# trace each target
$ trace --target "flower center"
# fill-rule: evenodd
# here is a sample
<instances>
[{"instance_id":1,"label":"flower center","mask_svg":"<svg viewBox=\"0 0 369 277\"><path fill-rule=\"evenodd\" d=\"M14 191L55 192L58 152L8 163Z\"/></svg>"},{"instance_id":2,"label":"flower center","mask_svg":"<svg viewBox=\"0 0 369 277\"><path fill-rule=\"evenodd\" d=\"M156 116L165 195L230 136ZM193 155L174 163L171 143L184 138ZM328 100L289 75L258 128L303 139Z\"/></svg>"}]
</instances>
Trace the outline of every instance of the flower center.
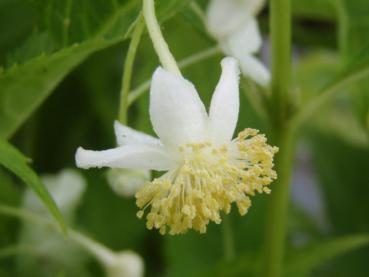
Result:
<instances>
[{"instance_id":1,"label":"flower center","mask_svg":"<svg viewBox=\"0 0 369 277\"><path fill-rule=\"evenodd\" d=\"M237 138L227 145L216 146L210 142L196 143L191 143L180 146L179 150L182 155L182 163L176 168L169 171L159 178L147 183L136 195L138 207L142 209L137 213L140 218L144 215L145 209L151 206L151 210L147 215L147 227L160 229L160 233L165 234L169 226L169 234L177 234L184 233L189 229L194 229L205 234L207 224L211 221L221 223L220 212L230 213L231 204L235 202L241 215L245 215L251 204L250 196L263 192L270 193L268 186L277 176L273 168L273 157L278 148L269 146L264 135L257 135L258 131L253 129L247 129L239 134Z\"/></svg>"}]
</instances>

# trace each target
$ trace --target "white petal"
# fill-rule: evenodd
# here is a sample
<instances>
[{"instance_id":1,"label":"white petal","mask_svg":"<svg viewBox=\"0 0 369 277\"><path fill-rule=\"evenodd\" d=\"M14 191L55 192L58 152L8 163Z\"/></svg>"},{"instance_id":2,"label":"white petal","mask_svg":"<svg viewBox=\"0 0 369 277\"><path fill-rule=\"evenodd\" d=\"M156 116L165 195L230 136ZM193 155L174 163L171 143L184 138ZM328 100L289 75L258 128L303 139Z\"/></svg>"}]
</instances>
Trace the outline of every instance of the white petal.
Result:
<instances>
[{"instance_id":1,"label":"white petal","mask_svg":"<svg viewBox=\"0 0 369 277\"><path fill-rule=\"evenodd\" d=\"M119 168L138 169L167 170L173 167L173 159L172 161L162 147L146 145L136 145L125 145L113 149L98 151L86 150L80 147L77 149L76 156L76 163L78 167L88 169L86 168L97 167L99 168L104 167Z\"/></svg>"},{"instance_id":2,"label":"white petal","mask_svg":"<svg viewBox=\"0 0 369 277\"><path fill-rule=\"evenodd\" d=\"M241 1L230 1L218 0L214 0L210 2L207 11L207 27L209 31L215 38L219 39L225 36L227 36L240 26L248 14L243 7Z\"/></svg>"},{"instance_id":3,"label":"white petal","mask_svg":"<svg viewBox=\"0 0 369 277\"><path fill-rule=\"evenodd\" d=\"M118 145L133 144L140 144L157 145L161 145L161 144L160 140L144 133L135 130L127 126L123 125L117 121L114 122L114 127L117 143Z\"/></svg>"},{"instance_id":4,"label":"white petal","mask_svg":"<svg viewBox=\"0 0 369 277\"><path fill-rule=\"evenodd\" d=\"M212 0L209 5L207 11L207 27L209 31L215 38L219 39L232 33L242 25L246 21L255 16L260 11L264 4L266 0L242 0L244 1L236 0Z\"/></svg>"},{"instance_id":5,"label":"white petal","mask_svg":"<svg viewBox=\"0 0 369 277\"><path fill-rule=\"evenodd\" d=\"M257 58L251 55L243 55L245 56L240 59L240 64L241 70L243 75L250 77L253 80L260 85L265 87L269 85L270 81L270 73L266 66L260 62Z\"/></svg>"},{"instance_id":6,"label":"white petal","mask_svg":"<svg viewBox=\"0 0 369 277\"><path fill-rule=\"evenodd\" d=\"M184 143L204 140L206 133L207 114L204 106L193 84L182 77L167 71L159 67L155 72L152 79L150 94L150 115L154 130L164 145L173 149Z\"/></svg>"},{"instance_id":7,"label":"white petal","mask_svg":"<svg viewBox=\"0 0 369 277\"><path fill-rule=\"evenodd\" d=\"M257 22L254 18L250 18L239 28L229 36L225 39L221 41L221 45L226 53L235 57L239 57L247 53L255 53L261 48L262 44L262 39L259 30Z\"/></svg>"},{"instance_id":8,"label":"white petal","mask_svg":"<svg viewBox=\"0 0 369 277\"><path fill-rule=\"evenodd\" d=\"M61 211L65 217L69 219L73 214L80 201L81 198L85 190L86 183L81 174L74 170L69 169L65 169L58 174L52 175L42 175L42 181L44 185L45 185ZM23 208L34 211L40 213L48 213L44 205L35 194L32 190L27 190L24 196Z\"/></svg>"},{"instance_id":9,"label":"white petal","mask_svg":"<svg viewBox=\"0 0 369 277\"><path fill-rule=\"evenodd\" d=\"M235 129L237 124L239 109L239 72L238 63L236 59L228 57L223 59L221 63L222 67L222 74L219 81L212 98L209 114L210 122L209 120L211 134L217 144L223 144L231 141Z\"/></svg>"}]
</instances>

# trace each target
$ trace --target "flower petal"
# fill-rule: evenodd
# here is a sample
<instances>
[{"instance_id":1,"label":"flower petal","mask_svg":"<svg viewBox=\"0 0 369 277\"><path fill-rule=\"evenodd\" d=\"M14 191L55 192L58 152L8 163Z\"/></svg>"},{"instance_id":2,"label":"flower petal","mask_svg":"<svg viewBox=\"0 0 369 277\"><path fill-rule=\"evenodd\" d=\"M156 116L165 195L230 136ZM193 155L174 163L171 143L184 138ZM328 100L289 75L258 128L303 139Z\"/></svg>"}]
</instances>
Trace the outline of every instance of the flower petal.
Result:
<instances>
[{"instance_id":1,"label":"flower petal","mask_svg":"<svg viewBox=\"0 0 369 277\"><path fill-rule=\"evenodd\" d=\"M215 38L220 39L231 34L237 29L246 21L255 16L261 9L265 5L265 0L242 0L244 1L236 0L212 0L209 5L207 11L207 27L209 31Z\"/></svg>"},{"instance_id":2,"label":"flower petal","mask_svg":"<svg viewBox=\"0 0 369 277\"><path fill-rule=\"evenodd\" d=\"M184 143L204 140L206 134L207 114L204 106L193 84L182 77L167 71L159 67L155 72L152 79L150 94L150 115L154 130L164 145L173 149Z\"/></svg>"},{"instance_id":3,"label":"flower petal","mask_svg":"<svg viewBox=\"0 0 369 277\"><path fill-rule=\"evenodd\" d=\"M144 133L135 130L127 126L123 125L117 121L115 121L114 124L114 129L116 137L117 143L120 146L128 144L140 144L157 145L161 145L161 144L160 140Z\"/></svg>"},{"instance_id":4,"label":"flower petal","mask_svg":"<svg viewBox=\"0 0 369 277\"><path fill-rule=\"evenodd\" d=\"M173 167L174 162L168 155L164 149L158 146L142 145L125 145L113 149L98 151L86 150L80 147L77 149L76 156L76 163L78 167L86 169L88 168L95 167L101 168L102 167L137 169L167 170Z\"/></svg>"},{"instance_id":5,"label":"flower petal","mask_svg":"<svg viewBox=\"0 0 369 277\"><path fill-rule=\"evenodd\" d=\"M239 28L229 36L220 43L225 52L237 58L242 56L246 53L255 53L261 48L262 44L262 40L258 26L257 22L254 18L250 18Z\"/></svg>"},{"instance_id":6,"label":"flower petal","mask_svg":"<svg viewBox=\"0 0 369 277\"><path fill-rule=\"evenodd\" d=\"M227 36L240 26L244 20L247 15L247 11L242 8L241 1L230 1L218 0L214 0L210 2L207 11L207 27L209 31L215 38L219 39L223 37Z\"/></svg>"},{"instance_id":7,"label":"flower petal","mask_svg":"<svg viewBox=\"0 0 369 277\"><path fill-rule=\"evenodd\" d=\"M271 77L270 78L270 73L269 71L264 64L260 62L257 58L251 55L245 55L238 61L240 61L240 65L241 69L243 75L250 77L253 80L260 85L265 87L269 85Z\"/></svg>"},{"instance_id":8,"label":"flower petal","mask_svg":"<svg viewBox=\"0 0 369 277\"><path fill-rule=\"evenodd\" d=\"M239 70L237 60L233 58L229 57L223 59L221 63L222 67L222 74L216 88L212 98L209 114L210 122L210 131L215 142L219 144L230 142L237 124L239 109Z\"/></svg>"}]
</instances>

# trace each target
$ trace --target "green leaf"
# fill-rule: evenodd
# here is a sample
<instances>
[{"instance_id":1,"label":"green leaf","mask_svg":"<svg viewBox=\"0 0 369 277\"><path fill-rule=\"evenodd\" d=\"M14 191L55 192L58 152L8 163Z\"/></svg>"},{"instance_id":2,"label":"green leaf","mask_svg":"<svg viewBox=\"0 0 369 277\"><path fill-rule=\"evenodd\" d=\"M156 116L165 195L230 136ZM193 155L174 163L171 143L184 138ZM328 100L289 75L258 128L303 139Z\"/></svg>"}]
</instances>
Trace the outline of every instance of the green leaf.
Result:
<instances>
[{"instance_id":1,"label":"green leaf","mask_svg":"<svg viewBox=\"0 0 369 277\"><path fill-rule=\"evenodd\" d=\"M7 138L13 134L17 129L30 115L50 94L66 75L90 55L95 52L113 45L127 38L140 11L141 1L112 1L108 3L104 0L92 1L64 1L57 5L53 1L42 0L34 2L40 11L39 21L35 27L42 29L32 34L21 48L7 56L13 65L0 74L0 137ZM186 5L190 0L168 0L159 2L158 13L161 19L167 19ZM16 64L21 61L21 65Z\"/></svg>"},{"instance_id":2,"label":"green leaf","mask_svg":"<svg viewBox=\"0 0 369 277\"><path fill-rule=\"evenodd\" d=\"M338 92L343 90L359 81L367 81L365 77L369 76L369 46L358 53L348 62L347 61L345 66L330 78L318 93L312 100L303 106L300 112L296 114L292 121L292 125L298 126L299 125L310 116L311 116L324 104L329 100ZM361 94L368 95L365 91L361 90Z\"/></svg>"},{"instance_id":3,"label":"green leaf","mask_svg":"<svg viewBox=\"0 0 369 277\"><path fill-rule=\"evenodd\" d=\"M367 0L339 0L337 2L340 27L339 35L340 49L344 60L349 60L359 52L365 50L368 58L369 54L369 38L368 34L369 30L369 6ZM369 89L369 82L367 78L358 83L352 91L352 97L357 113L359 119L363 126L365 126L369 134L369 93L367 93Z\"/></svg>"},{"instance_id":4,"label":"green leaf","mask_svg":"<svg viewBox=\"0 0 369 277\"><path fill-rule=\"evenodd\" d=\"M335 20L335 12L334 7L331 0L292 0L292 11L294 16L307 18L312 19L333 20L331 21Z\"/></svg>"},{"instance_id":5,"label":"green leaf","mask_svg":"<svg viewBox=\"0 0 369 277\"><path fill-rule=\"evenodd\" d=\"M332 259L338 256L354 250L369 244L369 234L357 234L355 235L351 235L345 236L314 244L302 249L291 251L286 263L285 272L285 276L302 276L310 272L314 269Z\"/></svg>"},{"instance_id":6,"label":"green leaf","mask_svg":"<svg viewBox=\"0 0 369 277\"><path fill-rule=\"evenodd\" d=\"M324 201L325 211L329 224L332 233L339 235L344 234L369 233L369 227L367 217L367 212L369 209L369 203L366 198L369 192L369 173L368 169L369 159L369 149L350 143L333 133L324 132L315 132L310 135L310 143L312 147L312 163L317 180L319 184ZM369 252L369 247L366 248L339 259L332 261L331 276L367 276L367 259ZM351 125L346 125L346 132L351 132Z\"/></svg>"},{"instance_id":7,"label":"green leaf","mask_svg":"<svg viewBox=\"0 0 369 277\"><path fill-rule=\"evenodd\" d=\"M0 140L0 164L1 164L16 175L34 191L39 197L46 207L50 213L55 219L59 224L64 233L67 233L67 228L64 221L63 217L56 205L53 199L43 185L35 172L27 165L28 159L22 155L19 151L10 144L4 140Z\"/></svg>"}]
</instances>

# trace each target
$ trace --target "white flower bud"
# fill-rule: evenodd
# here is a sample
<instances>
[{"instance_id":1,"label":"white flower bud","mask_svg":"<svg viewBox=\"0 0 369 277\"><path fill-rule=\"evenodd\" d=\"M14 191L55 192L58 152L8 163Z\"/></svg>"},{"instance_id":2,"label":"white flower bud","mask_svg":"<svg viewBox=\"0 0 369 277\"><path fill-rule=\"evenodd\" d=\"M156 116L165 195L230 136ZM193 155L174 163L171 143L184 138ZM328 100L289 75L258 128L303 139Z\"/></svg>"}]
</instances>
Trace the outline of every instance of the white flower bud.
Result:
<instances>
[{"instance_id":1,"label":"white flower bud","mask_svg":"<svg viewBox=\"0 0 369 277\"><path fill-rule=\"evenodd\" d=\"M126 197L133 197L138 190L144 185L144 183L150 180L150 175L151 175L149 170L143 170L137 169L139 170L129 169L112 169L108 171L107 180L114 192L121 196Z\"/></svg>"},{"instance_id":2,"label":"white flower bud","mask_svg":"<svg viewBox=\"0 0 369 277\"><path fill-rule=\"evenodd\" d=\"M144 273L144 263L142 259L139 255L132 251L123 251L116 254L114 259L110 265L106 266L107 276L110 277L142 277Z\"/></svg>"}]
</instances>

